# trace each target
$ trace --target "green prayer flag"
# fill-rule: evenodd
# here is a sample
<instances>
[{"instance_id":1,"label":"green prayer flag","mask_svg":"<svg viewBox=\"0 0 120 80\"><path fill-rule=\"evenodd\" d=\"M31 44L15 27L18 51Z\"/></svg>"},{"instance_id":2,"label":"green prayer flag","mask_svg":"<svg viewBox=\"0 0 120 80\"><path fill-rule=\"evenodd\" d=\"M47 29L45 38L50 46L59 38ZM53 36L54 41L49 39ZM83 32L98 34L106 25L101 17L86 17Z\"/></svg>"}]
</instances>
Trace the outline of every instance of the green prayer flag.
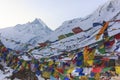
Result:
<instances>
[{"instance_id":1,"label":"green prayer flag","mask_svg":"<svg viewBox=\"0 0 120 80\"><path fill-rule=\"evenodd\" d=\"M73 79L75 80L79 80L79 76L77 76Z\"/></svg>"},{"instance_id":2,"label":"green prayer flag","mask_svg":"<svg viewBox=\"0 0 120 80\"><path fill-rule=\"evenodd\" d=\"M21 66L17 65L16 70L19 70L19 67Z\"/></svg>"},{"instance_id":3,"label":"green prayer flag","mask_svg":"<svg viewBox=\"0 0 120 80\"><path fill-rule=\"evenodd\" d=\"M83 56L81 56L77 59L79 60L83 60Z\"/></svg>"},{"instance_id":4,"label":"green prayer flag","mask_svg":"<svg viewBox=\"0 0 120 80\"><path fill-rule=\"evenodd\" d=\"M65 69L64 72L64 74L67 74L67 71L69 70Z\"/></svg>"},{"instance_id":5,"label":"green prayer flag","mask_svg":"<svg viewBox=\"0 0 120 80\"><path fill-rule=\"evenodd\" d=\"M98 48L98 50L101 54L105 54L105 47L106 46L102 45Z\"/></svg>"},{"instance_id":6,"label":"green prayer flag","mask_svg":"<svg viewBox=\"0 0 120 80\"><path fill-rule=\"evenodd\" d=\"M24 65L25 69L27 66L27 62L25 60L25 67Z\"/></svg>"},{"instance_id":7,"label":"green prayer flag","mask_svg":"<svg viewBox=\"0 0 120 80\"><path fill-rule=\"evenodd\" d=\"M104 72L108 71L112 69L112 67L106 67L105 69L104 67L102 71Z\"/></svg>"},{"instance_id":8,"label":"green prayer flag","mask_svg":"<svg viewBox=\"0 0 120 80\"><path fill-rule=\"evenodd\" d=\"M95 78L89 78L89 80L95 80Z\"/></svg>"},{"instance_id":9,"label":"green prayer flag","mask_svg":"<svg viewBox=\"0 0 120 80\"><path fill-rule=\"evenodd\" d=\"M61 74L59 74L60 79L63 80L64 80L64 76Z\"/></svg>"}]
</instances>

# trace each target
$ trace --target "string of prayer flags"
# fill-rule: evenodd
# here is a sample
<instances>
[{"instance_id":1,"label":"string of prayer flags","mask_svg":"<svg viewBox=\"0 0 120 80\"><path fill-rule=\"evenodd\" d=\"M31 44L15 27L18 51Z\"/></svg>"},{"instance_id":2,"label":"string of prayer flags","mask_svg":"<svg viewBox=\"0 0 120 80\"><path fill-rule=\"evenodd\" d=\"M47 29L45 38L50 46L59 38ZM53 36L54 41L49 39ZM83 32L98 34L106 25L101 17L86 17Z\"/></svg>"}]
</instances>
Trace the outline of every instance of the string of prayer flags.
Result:
<instances>
[{"instance_id":1,"label":"string of prayer flags","mask_svg":"<svg viewBox=\"0 0 120 80\"><path fill-rule=\"evenodd\" d=\"M86 46L83 51L78 53L74 56L72 55L72 57L76 57L74 59L76 64L78 68L76 68L76 66L70 62L68 62L73 60L73 59L68 61L64 60L65 61L60 61L60 62L55 59L57 58L51 59L53 58L43 58L39 61L33 57L32 60L28 61L23 60L18 58L18 57L14 55L10 55L12 54L11 52L13 51L9 51L6 47L7 51L2 49L5 47L3 46L4 47L0 50L4 50L3 51L0 56L7 64L10 64L10 68L11 66L14 70L14 72L16 72L20 70L27 69L29 69L33 72L37 74L35 75L42 75L43 78L53 80L58 80L60 78L62 80L79 80L80 77L81 79L82 80L88 80L88 76L91 75L90 77L93 77L90 79L94 79L99 80L100 78L100 73L102 73L107 72L112 70L112 68L115 68L116 73L119 74L120 74L120 67L115 65L115 59L113 59L114 61L109 57L101 55L100 58L96 58L95 50L97 49ZM87 71L88 67L84 66L83 60L91 69ZM107 47L103 44L104 46L100 47L102 46L98 47L101 49ZM65 55L63 54L65 58L70 56L66 53ZM105 41L111 41L113 40L109 38L109 39ZM60 66L57 65L60 64ZM103 55L102 51L101 52ZM86 70L84 69L87 68ZM111 45L110 43L109 45ZM59 57L58 55L57 57ZM64 65L61 65L62 64ZM75 74L77 75L74 75Z\"/></svg>"}]
</instances>

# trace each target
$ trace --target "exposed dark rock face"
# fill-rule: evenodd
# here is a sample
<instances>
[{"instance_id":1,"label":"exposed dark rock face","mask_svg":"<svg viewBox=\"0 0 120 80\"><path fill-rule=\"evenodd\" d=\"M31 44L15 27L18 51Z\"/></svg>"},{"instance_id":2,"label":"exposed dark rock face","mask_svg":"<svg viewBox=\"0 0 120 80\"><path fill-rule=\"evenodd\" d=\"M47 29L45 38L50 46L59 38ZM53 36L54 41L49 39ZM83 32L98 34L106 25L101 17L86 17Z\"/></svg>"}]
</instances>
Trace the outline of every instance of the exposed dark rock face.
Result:
<instances>
[{"instance_id":1,"label":"exposed dark rock face","mask_svg":"<svg viewBox=\"0 0 120 80\"><path fill-rule=\"evenodd\" d=\"M34 74L36 73L34 73L30 70L21 70L23 71L19 71L17 72L12 74L11 76L5 78L10 78L8 79L14 80L15 78L23 80L38 80L37 76Z\"/></svg>"}]
</instances>

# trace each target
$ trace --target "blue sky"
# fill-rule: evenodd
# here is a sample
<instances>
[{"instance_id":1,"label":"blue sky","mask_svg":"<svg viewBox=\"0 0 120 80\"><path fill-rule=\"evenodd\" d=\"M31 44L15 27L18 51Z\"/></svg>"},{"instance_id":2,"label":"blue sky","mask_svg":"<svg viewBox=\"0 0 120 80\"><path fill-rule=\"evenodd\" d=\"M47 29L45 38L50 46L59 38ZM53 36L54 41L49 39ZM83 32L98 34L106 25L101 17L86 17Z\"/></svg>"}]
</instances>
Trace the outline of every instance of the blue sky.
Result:
<instances>
[{"instance_id":1,"label":"blue sky","mask_svg":"<svg viewBox=\"0 0 120 80\"><path fill-rule=\"evenodd\" d=\"M40 18L44 22L52 29L54 30L61 25L64 21L76 18L84 17L88 15L98 8L99 6L104 4L104 3L108 1L109 0L0 0L0 28L10 27L11 26L15 26L17 24L21 24L29 22L27 21L32 21L36 18Z\"/></svg>"}]
</instances>

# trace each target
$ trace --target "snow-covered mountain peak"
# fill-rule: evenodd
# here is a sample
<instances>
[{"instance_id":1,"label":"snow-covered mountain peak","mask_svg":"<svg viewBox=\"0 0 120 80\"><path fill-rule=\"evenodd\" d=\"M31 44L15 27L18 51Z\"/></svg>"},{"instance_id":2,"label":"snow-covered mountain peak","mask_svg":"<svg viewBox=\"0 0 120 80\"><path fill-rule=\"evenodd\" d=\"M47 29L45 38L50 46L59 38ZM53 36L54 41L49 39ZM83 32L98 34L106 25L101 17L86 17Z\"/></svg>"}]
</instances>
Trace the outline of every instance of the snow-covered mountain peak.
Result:
<instances>
[{"instance_id":1,"label":"snow-covered mountain peak","mask_svg":"<svg viewBox=\"0 0 120 80\"><path fill-rule=\"evenodd\" d=\"M19 24L14 27L14 29L18 30L16 31L27 33L25 32L30 33L37 35L44 34L49 34L53 31L49 28L48 27L41 19L36 18L34 21L26 23L27 24Z\"/></svg>"},{"instance_id":2,"label":"snow-covered mountain peak","mask_svg":"<svg viewBox=\"0 0 120 80\"><path fill-rule=\"evenodd\" d=\"M11 40L20 41L21 43L25 43L34 44L34 45L38 42L43 42L46 37L50 35L53 31L49 28L48 27L41 19L36 18L34 21L26 23L27 24L19 24L13 27L3 29L0 31L2 36L7 38ZM3 43L8 47L13 49L17 46L12 46L11 48L10 44L11 45L10 41L5 41L4 39Z\"/></svg>"},{"instance_id":3,"label":"snow-covered mountain peak","mask_svg":"<svg viewBox=\"0 0 120 80\"><path fill-rule=\"evenodd\" d=\"M37 18L31 23L36 24L38 24L42 22L41 19Z\"/></svg>"},{"instance_id":4,"label":"snow-covered mountain peak","mask_svg":"<svg viewBox=\"0 0 120 80\"><path fill-rule=\"evenodd\" d=\"M35 20L30 23L33 24L41 24L43 28L44 27L48 27L47 26L40 18L36 18Z\"/></svg>"}]
</instances>

